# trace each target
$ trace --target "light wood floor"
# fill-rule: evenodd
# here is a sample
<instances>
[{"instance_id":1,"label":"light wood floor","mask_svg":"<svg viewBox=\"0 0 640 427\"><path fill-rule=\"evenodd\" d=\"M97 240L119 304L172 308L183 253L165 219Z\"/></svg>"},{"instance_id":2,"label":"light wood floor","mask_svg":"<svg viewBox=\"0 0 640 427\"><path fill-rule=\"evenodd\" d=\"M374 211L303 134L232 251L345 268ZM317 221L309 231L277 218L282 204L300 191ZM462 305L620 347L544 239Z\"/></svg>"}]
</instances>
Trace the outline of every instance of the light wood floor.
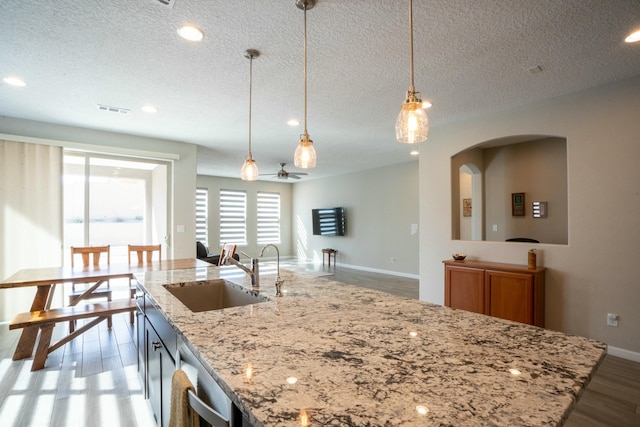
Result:
<instances>
[{"instance_id":1,"label":"light wood floor","mask_svg":"<svg viewBox=\"0 0 640 427\"><path fill-rule=\"evenodd\" d=\"M19 331L9 331L6 324L0 325L0 427L25 426L133 426L152 427L154 424L137 377L136 354L133 338L134 330L130 324L128 314L114 316L114 326L110 331L104 322L51 354L47 360L45 370L30 372L32 359L17 361L10 360L19 338ZM566 427L640 426L640 364L614 357L607 356L567 422ZM387 292L404 297L418 298L418 280L342 268L331 268L331 279ZM56 327L56 334L64 333L67 324Z\"/></svg>"},{"instance_id":2,"label":"light wood floor","mask_svg":"<svg viewBox=\"0 0 640 427\"><path fill-rule=\"evenodd\" d=\"M137 353L132 337L133 329L129 323L129 314L122 314L113 317L113 328L109 330L105 321L49 355L44 370L31 372L32 358L13 362L12 357L20 332L8 330L8 324L0 325L0 426L94 426L98 427L117 426L155 426L137 376ZM68 325L64 323L56 326L54 333L59 336Z\"/></svg>"},{"instance_id":3,"label":"light wood floor","mask_svg":"<svg viewBox=\"0 0 640 427\"><path fill-rule=\"evenodd\" d=\"M342 268L335 268L332 266L330 270L326 266L326 271L333 273L325 279L351 284L385 292L398 296L409 298L419 299L418 279L414 279L352 269Z\"/></svg>"}]
</instances>

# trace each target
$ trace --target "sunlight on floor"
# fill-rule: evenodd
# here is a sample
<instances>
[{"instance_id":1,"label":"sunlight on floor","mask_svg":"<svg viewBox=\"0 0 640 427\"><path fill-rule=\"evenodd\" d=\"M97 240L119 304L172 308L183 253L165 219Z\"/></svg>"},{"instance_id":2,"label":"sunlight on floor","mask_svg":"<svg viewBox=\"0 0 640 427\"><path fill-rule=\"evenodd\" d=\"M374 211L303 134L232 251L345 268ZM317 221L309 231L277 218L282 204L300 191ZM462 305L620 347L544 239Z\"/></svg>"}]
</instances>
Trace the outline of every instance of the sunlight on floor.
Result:
<instances>
[{"instance_id":1,"label":"sunlight on floor","mask_svg":"<svg viewBox=\"0 0 640 427\"><path fill-rule=\"evenodd\" d=\"M93 334L89 331L51 354L44 369L31 373L33 358L11 361L20 332L9 331L6 324L0 332L0 427L68 426L73 427L156 427L138 377L137 351L132 341L136 330L129 324L129 315L114 316L114 327L109 331L104 324Z\"/></svg>"},{"instance_id":2,"label":"sunlight on floor","mask_svg":"<svg viewBox=\"0 0 640 427\"><path fill-rule=\"evenodd\" d=\"M9 396L2 401L2 406L0 409L0 420L2 420L3 425L11 426L18 425L18 417L21 411L24 399L24 396Z\"/></svg>"}]
</instances>

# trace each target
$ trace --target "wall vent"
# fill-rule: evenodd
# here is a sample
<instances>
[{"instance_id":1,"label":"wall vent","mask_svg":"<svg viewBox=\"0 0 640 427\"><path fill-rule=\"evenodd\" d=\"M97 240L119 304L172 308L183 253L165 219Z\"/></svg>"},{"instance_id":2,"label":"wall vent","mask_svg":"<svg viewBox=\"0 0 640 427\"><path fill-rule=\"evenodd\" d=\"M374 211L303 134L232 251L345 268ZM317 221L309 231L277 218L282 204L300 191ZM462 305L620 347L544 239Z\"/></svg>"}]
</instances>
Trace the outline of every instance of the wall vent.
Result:
<instances>
[{"instance_id":1,"label":"wall vent","mask_svg":"<svg viewBox=\"0 0 640 427\"><path fill-rule=\"evenodd\" d=\"M98 110L108 112L127 114L130 112L130 109L121 108L119 107L109 106L101 104L97 104L97 106Z\"/></svg>"}]
</instances>

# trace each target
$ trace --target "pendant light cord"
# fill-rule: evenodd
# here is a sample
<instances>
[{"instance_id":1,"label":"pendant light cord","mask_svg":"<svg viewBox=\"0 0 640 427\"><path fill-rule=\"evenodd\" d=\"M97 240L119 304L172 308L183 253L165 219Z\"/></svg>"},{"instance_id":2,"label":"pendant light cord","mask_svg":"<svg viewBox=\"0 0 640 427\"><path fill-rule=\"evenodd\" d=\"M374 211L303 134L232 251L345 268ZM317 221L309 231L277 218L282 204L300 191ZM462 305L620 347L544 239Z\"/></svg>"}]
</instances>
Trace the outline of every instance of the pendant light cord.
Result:
<instances>
[{"instance_id":1,"label":"pendant light cord","mask_svg":"<svg viewBox=\"0 0 640 427\"><path fill-rule=\"evenodd\" d=\"M413 22L412 15L413 17L412 8L412 0L409 0L409 15L410 37L410 87L409 91L413 94L415 93L414 78L414 66L413 43Z\"/></svg>"},{"instance_id":2,"label":"pendant light cord","mask_svg":"<svg viewBox=\"0 0 640 427\"><path fill-rule=\"evenodd\" d=\"M307 5L305 1L304 6L304 135L308 141L307 120Z\"/></svg>"},{"instance_id":3,"label":"pendant light cord","mask_svg":"<svg viewBox=\"0 0 640 427\"><path fill-rule=\"evenodd\" d=\"M249 94L249 126L248 137L249 153L249 157L252 157L251 148L251 141L252 131L251 133L252 127L251 125L252 121L252 67L253 55L251 55L249 59L250 59L250 71Z\"/></svg>"}]
</instances>

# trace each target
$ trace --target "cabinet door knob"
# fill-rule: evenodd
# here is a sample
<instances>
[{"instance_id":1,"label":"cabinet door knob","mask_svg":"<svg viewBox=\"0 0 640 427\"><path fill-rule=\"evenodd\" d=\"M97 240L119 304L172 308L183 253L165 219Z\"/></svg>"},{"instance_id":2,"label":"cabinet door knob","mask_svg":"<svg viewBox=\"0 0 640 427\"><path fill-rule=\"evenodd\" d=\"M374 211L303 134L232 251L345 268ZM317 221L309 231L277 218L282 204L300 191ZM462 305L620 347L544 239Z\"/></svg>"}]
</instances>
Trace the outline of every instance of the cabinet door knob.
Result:
<instances>
[{"instance_id":1,"label":"cabinet door knob","mask_svg":"<svg viewBox=\"0 0 640 427\"><path fill-rule=\"evenodd\" d=\"M153 350L155 351L162 347L162 344L158 341L154 341L152 342Z\"/></svg>"}]
</instances>

